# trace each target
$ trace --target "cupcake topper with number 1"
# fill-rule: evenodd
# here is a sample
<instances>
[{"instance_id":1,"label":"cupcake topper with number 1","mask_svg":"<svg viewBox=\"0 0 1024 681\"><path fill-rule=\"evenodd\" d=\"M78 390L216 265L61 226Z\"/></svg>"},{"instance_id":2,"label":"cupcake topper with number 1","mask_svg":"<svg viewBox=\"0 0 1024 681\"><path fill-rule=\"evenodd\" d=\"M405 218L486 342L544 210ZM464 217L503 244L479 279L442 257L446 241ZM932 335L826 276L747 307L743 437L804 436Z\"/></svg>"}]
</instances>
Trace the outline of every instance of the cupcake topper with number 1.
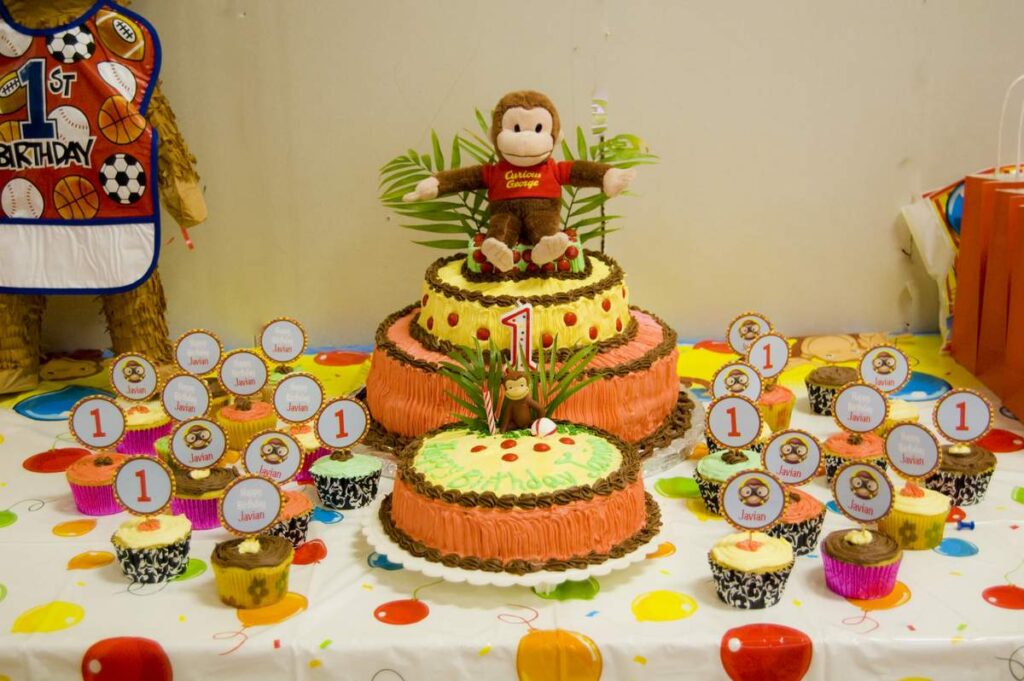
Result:
<instances>
[{"instance_id":1,"label":"cupcake topper with number 1","mask_svg":"<svg viewBox=\"0 0 1024 681\"><path fill-rule=\"evenodd\" d=\"M145 401L152 397L157 391L159 387L159 378L154 364L145 356L137 353L126 353L115 358L110 367L110 381L116 392L125 399L135 401Z\"/></svg>"},{"instance_id":2,"label":"cupcake topper with number 1","mask_svg":"<svg viewBox=\"0 0 1024 681\"><path fill-rule=\"evenodd\" d=\"M881 345L872 348L863 355L858 368L861 379L864 383L875 387L885 394L890 394L899 390L909 381L911 372L908 357L895 346Z\"/></svg>"},{"instance_id":3,"label":"cupcake topper with number 1","mask_svg":"<svg viewBox=\"0 0 1024 681\"><path fill-rule=\"evenodd\" d=\"M299 357L305 349L307 344L307 339L305 331L301 324L291 318L278 318L266 324L262 329L259 337L260 347L264 355L273 362L282 365L287 365Z\"/></svg>"},{"instance_id":4,"label":"cupcake topper with number 1","mask_svg":"<svg viewBox=\"0 0 1024 681\"><path fill-rule=\"evenodd\" d=\"M124 436L126 431L126 417L120 406L110 398L101 396L90 396L79 401L70 410L68 422L69 431L74 439L86 447L95 450L112 449Z\"/></svg>"},{"instance_id":5,"label":"cupcake topper with number 1","mask_svg":"<svg viewBox=\"0 0 1024 681\"><path fill-rule=\"evenodd\" d=\"M766 384L770 387L774 385L778 377L787 365L790 355L790 347L784 336L776 333L767 333L760 336L749 345L746 355L747 362L753 366L765 380Z\"/></svg>"},{"instance_id":6,"label":"cupcake topper with number 1","mask_svg":"<svg viewBox=\"0 0 1024 681\"><path fill-rule=\"evenodd\" d=\"M114 478L113 491L118 502L133 515L150 516L165 512L170 506L175 490L174 478L169 467L160 460L146 456L134 456L128 458L119 466Z\"/></svg>"},{"instance_id":7,"label":"cupcake topper with number 1","mask_svg":"<svg viewBox=\"0 0 1024 681\"><path fill-rule=\"evenodd\" d=\"M736 529L750 532L766 530L781 521L789 501L788 494L782 481L770 473L763 471L742 471L729 478L722 486L719 492L719 504L727 521Z\"/></svg>"},{"instance_id":8,"label":"cupcake topper with number 1","mask_svg":"<svg viewBox=\"0 0 1024 681\"><path fill-rule=\"evenodd\" d=\"M852 461L840 466L832 481L832 491L837 507L843 515L859 523L869 523L876 522L886 517L892 509L894 494L893 485L882 469L872 464Z\"/></svg>"},{"instance_id":9,"label":"cupcake topper with number 1","mask_svg":"<svg viewBox=\"0 0 1024 681\"><path fill-rule=\"evenodd\" d=\"M239 536L254 537L278 522L286 500L278 485L265 477L254 475L247 475L237 478L226 486L223 496L218 500L218 516L223 527L234 534Z\"/></svg>"},{"instance_id":10,"label":"cupcake topper with number 1","mask_svg":"<svg viewBox=\"0 0 1024 681\"><path fill-rule=\"evenodd\" d=\"M984 436L991 428L993 417L992 409L987 400L975 391L964 389L957 389L947 393L938 400L934 408L933 419L936 428L947 440L962 445L968 445Z\"/></svg>"},{"instance_id":11,"label":"cupcake topper with number 1","mask_svg":"<svg viewBox=\"0 0 1024 681\"><path fill-rule=\"evenodd\" d=\"M268 430L259 433L250 439L245 448L242 458L243 466L248 473L266 478L280 485L290 481L300 470L303 460L303 450L291 435L277 430Z\"/></svg>"},{"instance_id":12,"label":"cupcake topper with number 1","mask_svg":"<svg viewBox=\"0 0 1024 681\"><path fill-rule=\"evenodd\" d=\"M713 440L725 449L738 450L746 448L758 438L762 429L762 419L759 411L752 401L742 396L730 395L713 400L707 411L705 419L707 432Z\"/></svg>"},{"instance_id":13,"label":"cupcake topper with number 1","mask_svg":"<svg viewBox=\"0 0 1024 681\"><path fill-rule=\"evenodd\" d=\"M264 360L256 354L247 350L236 350L226 354L219 368L218 377L225 390L237 397L248 397L260 392L266 384L268 376L268 369Z\"/></svg>"},{"instance_id":14,"label":"cupcake topper with number 1","mask_svg":"<svg viewBox=\"0 0 1024 681\"><path fill-rule=\"evenodd\" d=\"M755 402L762 396L762 377L754 367L744 361L737 361L726 364L717 371L712 380L711 389L712 397L717 398L733 395L741 396Z\"/></svg>"},{"instance_id":15,"label":"cupcake topper with number 1","mask_svg":"<svg viewBox=\"0 0 1024 681\"><path fill-rule=\"evenodd\" d=\"M347 397L333 400L322 407L315 419L315 433L317 438L325 448L332 450L344 450L350 448L360 442L365 435L369 424L369 416L366 408L361 401Z\"/></svg>"},{"instance_id":16,"label":"cupcake topper with number 1","mask_svg":"<svg viewBox=\"0 0 1024 681\"><path fill-rule=\"evenodd\" d=\"M215 370L220 361L223 350L221 342L217 336L207 330L196 329L187 332L178 338L175 345L175 360L178 366L185 372L197 376L205 375Z\"/></svg>"},{"instance_id":17,"label":"cupcake topper with number 1","mask_svg":"<svg viewBox=\"0 0 1024 681\"><path fill-rule=\"evenodd\" d=\"M741 356L745 356L749 347L757 338L773 331L773 326L766 316L755 312L748 312L735 317L727 328L727 341L731 349Z\"/></svg>"},{"instance_id":18,"label":"cupcake topper with number 1","mask_svg":"<svg viewBox=\"0 0 1024 681\"><path fill-rule=\"evenodd\" d=\"M811 434L801 430L792 429L777 432L767 444L762 454L762 461L764 468L788 485L798 486L810 482L816 474L822 459L822 450L820 442Z\"/></svg>"}]
</instances>

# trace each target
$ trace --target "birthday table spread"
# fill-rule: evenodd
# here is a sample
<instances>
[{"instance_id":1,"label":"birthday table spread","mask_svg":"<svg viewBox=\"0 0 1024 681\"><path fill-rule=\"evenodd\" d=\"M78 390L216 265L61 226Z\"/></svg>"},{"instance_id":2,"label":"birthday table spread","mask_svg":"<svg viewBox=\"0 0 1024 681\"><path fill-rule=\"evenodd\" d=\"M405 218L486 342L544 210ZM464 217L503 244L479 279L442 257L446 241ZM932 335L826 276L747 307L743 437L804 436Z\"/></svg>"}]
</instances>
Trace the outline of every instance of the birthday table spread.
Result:
<instances>
[{"instance_id":1,"label":"birthday table spread","mask_svg":"<svg viewBox=\"0 0 1024 681\"><path fill-rule=\"evenodd\" d=\"M247 611L226 607L218 599L209 562L214 544L230 537L224 529L193 532L188 572L165 585L129 585L114 562L110 537L127 514L93 519L77 514L63 472L79 446L71 441L65 420L68 408L86 394L109 390L103 358L89 352L53 359L43 368L46 379L35 392L0 399L0 681L47 678L138 679L331 678L384 681L469 678L542 680L635 679L796 679L803 678L966 679L1024 679L1024 428L973 377L940 352L937 336L898 336L889 338L910 357L914 376L897 396L918 407L922 423L930 423L933 402L952 387L975 388L994 401L995 426L982 443L997 453L998 467L983 503L954 510L937 550L905 552L895 592L875 601L850 601L827 591L818 554L798 557L781 602L768 610L732 610L717 599L706 554L714 541L732 530L720 517L707 515L692 483L695 461L688 460L645 481L662 509L664 527L639 564L610 575L564 584L543 596L526 587L477 587L431 580L373 551L360 532L367 510L339 512L316 508L306 544L297 549L286 599L268 608ZM790 362L780 381L799 395L791 425L823 438L838 429L832 419L811 413L803 377L826 361L850 363L881 335L795 338ZM322 350L303 355L298 366L320 378L330 396L357 392L367 372L366 349ZM681 345L679 371L682 382L703 399L714 370L735 357L720 340ZM854 525L831 506L827 513L823 533ZM831 498L823 478L804 488L824 502ZM302 490L316 501L312 486Z\"/></svg>"}]
</instances>

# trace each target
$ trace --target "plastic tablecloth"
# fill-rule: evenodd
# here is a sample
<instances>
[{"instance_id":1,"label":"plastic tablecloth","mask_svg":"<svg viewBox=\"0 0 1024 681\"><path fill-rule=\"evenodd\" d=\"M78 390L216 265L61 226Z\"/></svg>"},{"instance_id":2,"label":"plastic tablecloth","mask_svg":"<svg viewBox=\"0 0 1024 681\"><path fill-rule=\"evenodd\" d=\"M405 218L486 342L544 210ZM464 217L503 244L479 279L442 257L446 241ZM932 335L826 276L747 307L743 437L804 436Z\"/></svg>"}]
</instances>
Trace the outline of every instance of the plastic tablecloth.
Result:
<instances>
[{"instance_id":1,"label":"plastic tablecloth","mask_svg":"<svg viewBox=\"0 0 1024 681\"><path fill-rule=\"evenodd\" d=\"M112 558L110 536L124 515L95 519L77 515L61 469L60 449L74 447L59 415L82 394L105 387L101 361L65 358L51 376L74 374L73 379L46 381L35 393L0 400L0 679L205 679L282 678L384 681L469 678L543 680L653 679L1024 679L1024 428L998 404L995 428L985 443L998 452L999 464L984 503L961 510L967 525L947 524L944 543L937 550L905 553L896 592L875 602L851 602L826 590L819 556L798 557L781 603L762 612L734 610L717 601L706 558L708 547L730 529L720 518L708 516L699 500L686 497L695 462L689 460L646 482L661 506L665 525L645 560L624 572L562 586L545 598L524 587L475 587L433 581L375 554L360 535L364 511L338 513L318 509L291 571L290 592L282 604L255 611L238 611L219 603L208 559L215 543L228 537L222 529L193 533L189 573L165 585L129 588ZM796 340L793 358L781 381L799 394L792 424L824 437L836 430L832 420L809 413L802 378L825 361L851 360L878 336L822 336ZM901 396L914 402L927 422L934 400L952 386L980 387L972 377L939 353L937 336L901 336L894 339L912 359L914 377ZM351 391L365 377L365 353L321 351L302 357L301 367L319 374L333 395ZM681 347L680 376L699 395L716 368L733 357L719 341L703 341ZM824 532L853 525L839 513L827 511ZM823 480L816 480L806 489L824 501L829 497ZM95 361L98 373L83 378L82 361Z\"/></svg>"}]
</instances>

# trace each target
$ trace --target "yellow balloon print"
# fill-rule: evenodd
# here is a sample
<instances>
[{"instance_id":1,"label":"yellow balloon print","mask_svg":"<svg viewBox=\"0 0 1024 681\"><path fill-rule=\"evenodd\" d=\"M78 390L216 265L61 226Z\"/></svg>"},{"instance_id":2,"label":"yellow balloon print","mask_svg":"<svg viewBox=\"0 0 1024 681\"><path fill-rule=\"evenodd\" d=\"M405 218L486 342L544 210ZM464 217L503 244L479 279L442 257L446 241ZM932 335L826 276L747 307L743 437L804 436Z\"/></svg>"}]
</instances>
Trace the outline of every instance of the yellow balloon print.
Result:
<instances>
[{"instance_id":1,"label":"yellow balloon print","mask_svg":"<svg viewBox=\"0 0 1024 681\"><path fill-rule=\"evenodd\" d=\"M603 668L603 659L600 651L592 639L578 632L557 629L555 630L532 630L521 639L518 646L516 662L519 681L599 681Z\"/></svg>"},{"instance_id":2,"label":"yellow balloon print","mask_svg":"<svg viewBox=\"0 0 1024 681\"><path fill-rule=\"evenodd\" d=\"M84 617L84 610L76 604L62 601L53 601L32 608L19 615L12 626L11 633L46 633L62 630L78 624Z\"/></svg>"},{"instance_id":3,"label":"yellow balloon print","mask_svg":"<svg viewBox=\"0 0 1024 681\"><path fill-rule=\"evenodd\" d=\"M633 601L631 607L634 617L639 621L650 621L655 622L679 620L692 616L698 610L698 603L691 597L682 593L666 590L656 590L639 595Z\"/></svg>"}]
</instances>

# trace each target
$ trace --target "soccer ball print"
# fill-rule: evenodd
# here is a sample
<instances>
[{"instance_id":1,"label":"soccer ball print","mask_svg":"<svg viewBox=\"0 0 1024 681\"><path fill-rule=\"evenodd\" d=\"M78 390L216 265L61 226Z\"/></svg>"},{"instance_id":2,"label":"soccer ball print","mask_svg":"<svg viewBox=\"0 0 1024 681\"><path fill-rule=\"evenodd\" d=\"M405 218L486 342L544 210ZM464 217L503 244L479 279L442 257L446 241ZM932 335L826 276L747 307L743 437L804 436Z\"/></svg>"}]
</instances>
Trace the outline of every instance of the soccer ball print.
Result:
<instances>
[{"instance_id":1,"label":"soccer ball print","mask_svg":"<svg viewBox=\"0 0 1024 681\"><path fill-rule=\"evenodd\" d=\"M100 181L104 192L113 200L124 205L130 205L140 200L145 192L147 180L142 164L132 156L127 154L114 154L106 159L100 169Z\"/></svg>"},{"instance_id":2,"label":"soccer ball print","mask_svg":"<svg viewBox=\"0 0 1024 681\"><path fill-rule=\"evenodd\" d=\"M96 44L92 34L84 25L59 32L50 37L47 43L47 49L54 58L65 64L70 64L90 58L96 50Z\"/></svg>"}]
</instances>

